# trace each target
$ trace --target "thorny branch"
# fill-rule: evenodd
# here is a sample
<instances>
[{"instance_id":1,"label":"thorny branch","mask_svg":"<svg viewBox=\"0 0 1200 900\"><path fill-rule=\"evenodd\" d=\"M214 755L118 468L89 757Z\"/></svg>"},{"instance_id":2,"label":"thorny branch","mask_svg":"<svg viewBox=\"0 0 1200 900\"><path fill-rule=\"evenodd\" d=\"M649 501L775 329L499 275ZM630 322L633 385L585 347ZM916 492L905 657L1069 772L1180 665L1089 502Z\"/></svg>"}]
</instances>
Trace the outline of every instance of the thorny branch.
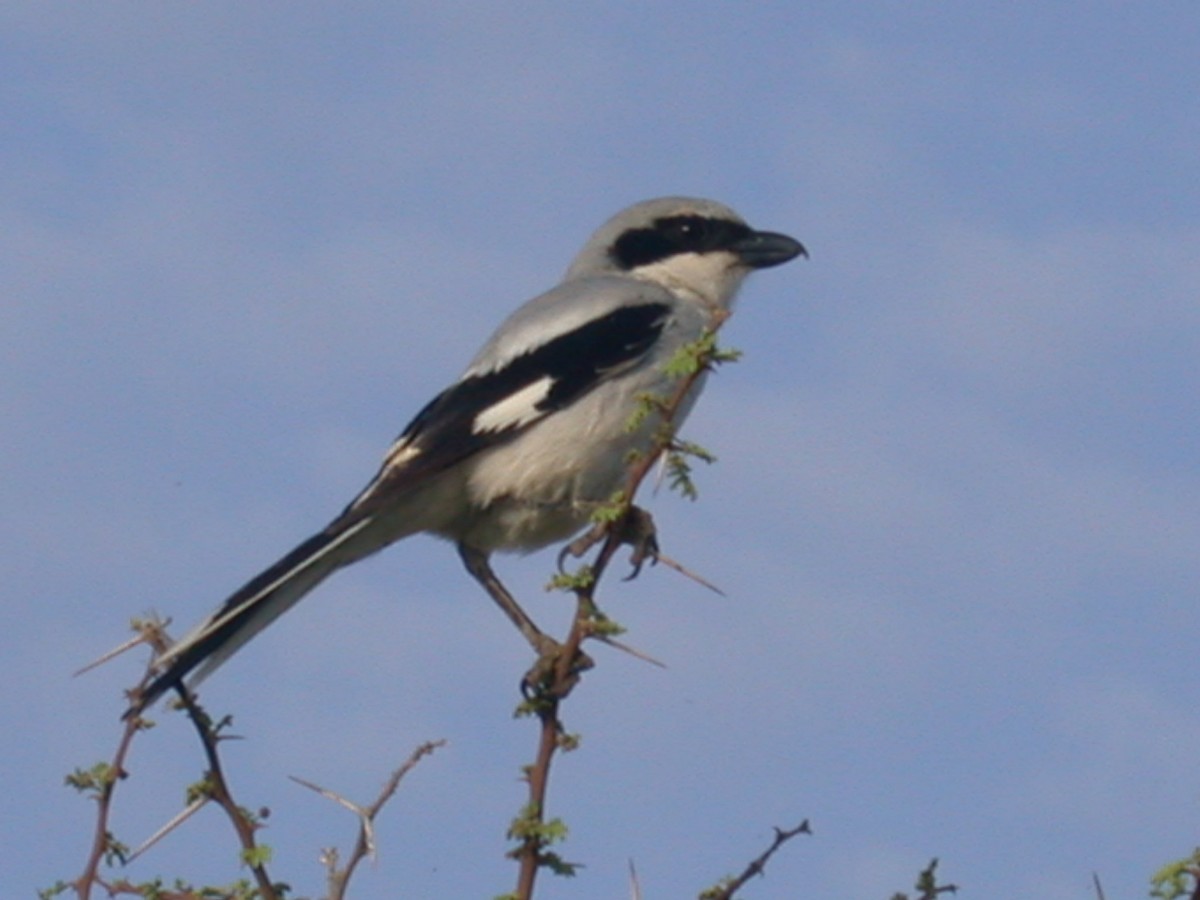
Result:
<instances>
[{"instance_id":1,"label":"thorny branch","mask_svg":"<svg viewBox=\"0 0 1200 900\"><path fill-rule=\"evenodd\" d=\"M659 417L661 424L649 449L631 462L626 482L616 509L605 518L603 544L583 576L575 578L571 587L576 597L576 609L572 624L551 672L535 689L520 710L537 716L540 726L535 760L526 770L529 798L523 811L510 828L509 837L519 842L510 854L519 864L516 892L511 896L520 900L530 900L539 869L548 868L562 875L573 875L575 867L547 848L566 833L560 821L546 819L545 812L551 765L557 751L573 749L577 741L566 733L559 715L560 706L579 681L578 665L583 641L592 637L605 638L606 621L593 600L598 583L627 535L631 517L637 514L632 499L661 456L673 447L675 440L675 417L694 386L723 358L715 343L715 335L730 313L723 311L715 314L709 330L697 343L693 361L680 373L672 394L664 398L645 398L648 413Z\"/></svg>"},{"instance_id":2,"label":"thorny branch","mask_svg":"<svg viewBox=\"0 0 1200 900\"><path fill-rule=\"evenodd\" d=\"M260 819L269 814L265 809L255 816L235 802L225 776L218 749L219 742L224 739L219 732L232 721L228 717L214 723L206 712L199 706L190 690L180 684L177 689L181 703L198 734L209 766L204 783L207 795L224 810L236 833L242 848L242 860L250 869L263 900L280 900L282 895L267 873L256 837Z\"/></svg>"},{"instance_id":3,"label":"thorny branch","mask_svg":"<svg viewBox=\"0 0 1200 900\"><path fill-rule=\"evenodd\" d=\"M99 872L101 863L110 856L123 857L123 849L116 844L109 827L113 798L117 781L126 777L125 762L134 737L144 726L136 717L131 717L125 724L115 753L96 786L97 813L92 845L82 873L72 885L80 900L90 900L92 885L102 884ZM156 655L164 650L169 642L163 630L163 625L156 621L136 622L138 633L136 638L119 648L118 653L142 643L150 644ZM80 670L79 674L112 657L107 655L95 663ZM148 670L137 690L149 682L150 674Z\"/></svg>"},{"instance_id":4,"label":"thorny branch","mask_svg":"<svg viewBox=\"0 0 1200 900\"><path fill-rule=\"evenodd\" d=\"M208 764L203 779L189 790L189 805L132 853L114 837L109 827L116 782L126 777L125 763L134 735L152 725L140 715L126 717L120 742L112 761L69 776L68 783L95 796L98 811L92 846L81 875L71 884L61 883L43 894L48 897L72 888L80 900L91 899L93 885L102 888L111 898L120 895L153 896L166 900L192 900L219 895L211 888L193 888L181 885L169 890L157 882L138 885L126 879L107 880L100 873L101 864L127 863L175 829L210 800L216 802L230 819L241 846L241 860L252 872L254 888L245 881L235 889L236 896L253 896L259 900L281 900L288 887L272 881L264 865L270 850L257 842L256 833L269 811L251 812L235 802L220 756L219 744L230 737L221 733L232 722L228 716L215 723L187 688L178 685L179 704L197 731ZM343 899L353 871L363 857L374 853L373 820L395 793L402 778L426 755L446 742L436 741L421 745L387 781L376 800L366 810L349 804L361 817L359 839L344 870L331 869L331 900ZM135 622L136 637L81 671L87 670L143 643L151 646L157 658L170 644L162 623L152 620ZM152 662L138 686L128 694L136 697L154 675ZM219 896L235 896L222 889Z\"/></svg>"},{"instance_id":5,"label":"thorny branch","mask_svg":"<svg viewBox=\"0 0 1200 900\"><path fill-rule=\"evenodd\" d=\"M751 878L764 874L766 864L775 852L785 843L800 834L812 834L807 818L795 828L790 830L775 829L775 837L771 845L758 857L747 865L741 874L735 878L725 880L715 887L705 891L700 896L701 900L733 900L735 892L745 885Z\"/></svg>"}]
</instances>

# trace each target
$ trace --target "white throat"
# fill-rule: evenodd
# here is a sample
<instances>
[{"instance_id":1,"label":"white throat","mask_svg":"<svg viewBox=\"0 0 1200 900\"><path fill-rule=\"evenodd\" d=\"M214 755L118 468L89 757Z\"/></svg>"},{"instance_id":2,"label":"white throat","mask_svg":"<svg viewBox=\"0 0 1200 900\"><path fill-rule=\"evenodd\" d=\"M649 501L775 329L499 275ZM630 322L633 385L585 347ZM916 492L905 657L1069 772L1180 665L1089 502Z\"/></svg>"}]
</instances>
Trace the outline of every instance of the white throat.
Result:
<instances>
[{"instance_id":1,"label":"white throat","mask_svg":"<svg viewBox=\"0 0 1200 900\"><path fill-rule=\"evenodd\" d=\"M728 309L747 272L740 266L733 254L721 252L701 254L690 253L673 256L666 260L635 268L629 274L640 279L659 284L676 294L714 309Z\"/></svg>"}]
</instances>

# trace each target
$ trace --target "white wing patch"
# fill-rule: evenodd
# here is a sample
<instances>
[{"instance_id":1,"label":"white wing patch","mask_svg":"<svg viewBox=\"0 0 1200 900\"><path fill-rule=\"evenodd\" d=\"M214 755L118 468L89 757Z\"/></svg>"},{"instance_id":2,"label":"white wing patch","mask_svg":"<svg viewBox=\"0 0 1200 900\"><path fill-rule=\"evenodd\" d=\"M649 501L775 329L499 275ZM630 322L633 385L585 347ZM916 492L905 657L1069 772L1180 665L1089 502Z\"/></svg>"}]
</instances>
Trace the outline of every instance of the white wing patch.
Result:
<instances>
[{"instance_id":1,"label":"white wing patch","mask_svg":"<svg viewBox=\"0 0 1200 900\"><path fill-rule=\"evenodd\" d=\"M422 452L418 447L409 444L407 438L401 438L390 447L384 459L385 468L391 469L402 465Z\"/></svg>"},{"instance_id":2,"label":"white wing patch","mask_svg":"<svg viewBox=\"0 0 1200 900\"><path fill-rule=\"evenodd\" d=\"M523 425L539 417L543 413L536 407L549 393L555 381L550 375L543 377L480 412L473 421L472 428L474 433L498 431Z\"/></svg>"}]
</instances>

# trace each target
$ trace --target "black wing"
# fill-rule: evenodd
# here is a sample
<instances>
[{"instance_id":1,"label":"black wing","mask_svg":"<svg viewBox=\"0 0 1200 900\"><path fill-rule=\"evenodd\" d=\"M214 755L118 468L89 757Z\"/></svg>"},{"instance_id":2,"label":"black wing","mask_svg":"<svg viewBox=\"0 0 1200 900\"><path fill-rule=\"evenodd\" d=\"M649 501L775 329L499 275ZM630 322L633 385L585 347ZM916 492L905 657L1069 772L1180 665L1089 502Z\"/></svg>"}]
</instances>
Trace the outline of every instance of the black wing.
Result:
<instances>
[{"instance_id":1,"label":"black wing","mask_svg":"<svg viewBox=\"0 0 1200 900\"><path fill-rule=\"evenodd\" d=\"M505 366L484 374L467 376L437 396L418 413L401 434L376 478L345 511L356 515L369 514L376 498L398 483L407 485L439 473L481 450L512 438L546 415L563 408L620 369L639 360L660 337L670 313L665 303L647 303L623 306L510 360Z\"/></svg>"}]
</instances>

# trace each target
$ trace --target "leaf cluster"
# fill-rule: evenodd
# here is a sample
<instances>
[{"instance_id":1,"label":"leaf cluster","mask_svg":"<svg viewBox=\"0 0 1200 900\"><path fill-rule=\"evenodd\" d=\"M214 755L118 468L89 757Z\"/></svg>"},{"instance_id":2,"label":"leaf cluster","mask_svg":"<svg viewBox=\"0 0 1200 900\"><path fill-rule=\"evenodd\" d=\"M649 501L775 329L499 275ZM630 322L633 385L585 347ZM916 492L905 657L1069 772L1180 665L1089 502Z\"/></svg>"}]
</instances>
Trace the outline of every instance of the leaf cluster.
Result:
<instances>
[{"instance_id":1,"label":"leaf cluster","mask_svg":"<svg viewBox=\"0 0 1200 900\"><path fill-rule=\"evenodd\" d=\"M1151 876L1151 888L1149 896L1163 900L1178 900L1178 898L1189 898L1189 900L1200 900L1200 846L1190 856L1167 863Z\"/></svg>"}]
</instances>

